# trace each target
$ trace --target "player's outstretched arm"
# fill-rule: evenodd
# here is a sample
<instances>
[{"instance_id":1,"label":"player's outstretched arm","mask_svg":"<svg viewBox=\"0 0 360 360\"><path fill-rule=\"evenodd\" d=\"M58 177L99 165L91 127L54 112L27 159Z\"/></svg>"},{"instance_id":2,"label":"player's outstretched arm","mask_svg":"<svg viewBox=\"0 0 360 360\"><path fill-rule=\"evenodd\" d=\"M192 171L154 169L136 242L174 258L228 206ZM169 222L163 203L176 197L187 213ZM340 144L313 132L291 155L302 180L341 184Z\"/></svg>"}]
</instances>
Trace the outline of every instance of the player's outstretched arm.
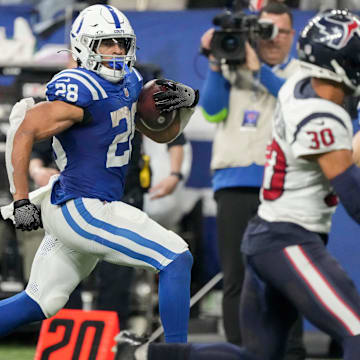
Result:
<instances>
[{"instance_id":1,"label":"player's outstretched arm","mask_svg":"<svg viewBox=\"0 0 360 360\"><path fill-rule=\"evenodd\" d=\"M14 186L11 190L13 194L14 200L28 199L28 172L30 155L33 143L40 140L53 136L65 130L83 119L83 110L79 107L71 105L61 101L56 101L52 102L43 102L36 105L27 111L23 119L18 127L15 131L11 144L7 144L7 151L10 151L11 166L7 168L10 184ZM9 168L13 171L9 173Z\"/></svg>"},{"instance_id":2,"label":"player's outstretched arm","mask_svg":"<svg viewBox=\"0 0 360 360\"><path fill-rule=\"evenodd\" d=\"M169 154L170 168L170 173L159 181L159 182L150 187L148 191L151 199L155 199L162 198L168 195L171 195L175 190L178 184L182 179L181 169L184 157L184 145L173 145L168 150Z\"/></svg>"},{"instance_id":3,"label":"player's outstretched arm","mask_svg":"<svg viewBox=\"0 0 360 360\"><path fill-rule=\"evenodd\" d=\"M337 150L321 154L317 157L317 161L319 164L325 176L330 180L331 180L342 173L353 164L352 151L344 149L342 150Z\"/></svg>"}]
</instances>

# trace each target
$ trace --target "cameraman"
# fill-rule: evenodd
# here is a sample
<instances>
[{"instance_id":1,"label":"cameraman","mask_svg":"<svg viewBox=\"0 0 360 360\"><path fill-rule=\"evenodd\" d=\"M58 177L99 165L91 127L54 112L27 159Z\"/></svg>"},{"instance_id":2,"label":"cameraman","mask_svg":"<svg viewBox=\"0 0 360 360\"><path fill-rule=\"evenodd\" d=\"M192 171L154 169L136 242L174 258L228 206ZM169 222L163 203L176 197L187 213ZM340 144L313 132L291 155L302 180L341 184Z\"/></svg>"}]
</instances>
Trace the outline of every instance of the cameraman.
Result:
<instances>
[{"instance_id":1,"label":"cameraman","mask_svg":"<svg viewBox=\"0 0 360 360\"><path fill-rule=\"evenodd\" d=\"M255 50L246 41L245 48L245 63L238 65L226 65L222 59L215 58L213 54L214 50L210 45L215 31L211 28L202 36L201 45L205 53L209 53L209 69L202 92L201 102L202 112L207 120L218 125L213 143L211 166L213 173L213 188L217 205L217 235L220 258L224 275L223 286L223 316L225 333L228 341L238 345L242 344L239 323L239 308L241 288L245 271L242 256L239 250L244 231L250 218L256 213L259 202L259 190L262 182L266 145L271 135L271 125L277 94L285 79L293 73L298 65L297 61L289 56L294 36L291 12L286 5L279 3L270 3L260 11L259 19L271 20L278 28L278 35L270 41L257 37ZM289 348L294 348L292 359L304 359L304 350L301 338L302 334L301 323L299 319L299 328L295 337L295 344L289 344ZM296 351L299 355L293 356Z\"/></svg>"}]
</instances>

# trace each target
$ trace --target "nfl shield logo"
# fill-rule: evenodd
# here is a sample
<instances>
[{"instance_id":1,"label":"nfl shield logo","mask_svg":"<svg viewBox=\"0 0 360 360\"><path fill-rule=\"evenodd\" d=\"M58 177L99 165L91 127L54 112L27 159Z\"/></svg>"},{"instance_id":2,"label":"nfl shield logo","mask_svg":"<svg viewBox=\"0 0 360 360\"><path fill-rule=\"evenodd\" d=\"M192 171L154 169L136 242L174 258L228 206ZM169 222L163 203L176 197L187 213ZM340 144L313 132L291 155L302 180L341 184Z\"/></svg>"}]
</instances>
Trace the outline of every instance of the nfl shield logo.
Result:
<instances>
[{"instance_id":1,"label":"nfl shield logo","mask_svg":"<svg viewBox=\"0 0 360 360\"><path fill-rule=\"evenodd\" d=\"M260 115L260 112L258 111L252 110L248 110L244 112L244 116L243 120L242 127L253 128L254 130L257 126L258 119Z\"/></svg>"},{"instance_id":2,"label":"nfl shield logo","mask_svg":"<svg viewBox=\"0 0 360 360\"><path fill-rule=\"evenodd\" d=\"M124 95L127 97L129 97L129 92L127 88L124 88L123 92L124 90Z\"/></svg>"}]
</instances>

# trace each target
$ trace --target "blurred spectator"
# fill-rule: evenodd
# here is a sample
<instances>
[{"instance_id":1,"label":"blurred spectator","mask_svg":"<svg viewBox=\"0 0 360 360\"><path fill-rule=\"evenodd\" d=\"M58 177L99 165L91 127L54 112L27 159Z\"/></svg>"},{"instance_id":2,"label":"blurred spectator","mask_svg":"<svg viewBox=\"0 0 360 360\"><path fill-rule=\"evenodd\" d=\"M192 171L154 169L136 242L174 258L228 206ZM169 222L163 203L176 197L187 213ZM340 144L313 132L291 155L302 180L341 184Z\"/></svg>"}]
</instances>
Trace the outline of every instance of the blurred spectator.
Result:
<instances>
[{"instance_id":1,"label":"blurred spectator","mask_svg":"<svg viewBox=\"0 0 360 360\"><path fill-rule=\"evenodd\" d=\"M208 30L201 39L201 47L209 52L209 69L202 92L201 103L205 119L217 125L212 151L211 168L213 172L213 184L214 196L217 203L217 238L221 263L224 275L223 284L223 307L224 327L227 341L241 346L241 336L239 322L239 311L240 297L245 269L240 247L243 234L248 222L257 211L259 200L259 190L262 180L266 146L271 134L271 120L275 109L277 94L286 77L290 76L299 65L289 54L295 32L293 28L292 15L287 6L280 3L270 3L260 11L259 18L271 20L277 25L280 33L272 40L258 39L255 50L246 42L245 47L245 63L227 65L212 54L211 41L215 29ZM304 359L304 350L302 342L301 321L288 340L287 359Z\"/></svg>"},{"instance_id":2,"label":"blurred spectator","mask_svg":"<svg viewBox=\"0 0 360 360\"><path fill-rule=\"evenodd\" d=\"M163 0L135 0L131 1L125 0L108 0L108 4L116 7L122 11L131 10L143 11L148 10L172 10L170 11L178 10L182 10L186 8L187 2L189 0L179 0L175 1Z\"/></svg>"},{"instance_id":3,"label":"blurred spectator","mask_svg":"<svg viewBox=\"0 0 360 360\"><path fill-rule=\"evenodd\" d=\"M242 10L248 8L253 11L258 11L269 3L272 2L278 2L283 3L292 8L298 8L300 0L239 0L235 1L231 0L188 0L188 8L223 8L225 7L233 9L235 11Z\"/></svg>"},{"instance_id":4,"label":"blurred spectator","mask_svg":"<svg viewBox=\"0 0 360 360\"><path fill-rule=\"evenodd\" d=\"M0 5L13 5L28 4L29 2L29 0L0 0Z\"/></svg>"},{"instance_id":5,"label":"blurred spectator","mask_svg":"<svg viewBox=\"0 0 360 360\"><path fill-rule=\"evenodd\" d=\"M231 5L232 1L226 0L188 0L188 8L222 8Z\"/></svg>"},{"instance_id":6,"label":"blurred spectator","mask_svg":"<svg viewBox=\"0 0 360 360\"><path fill-rule=\"evenodd\" d=\"M299 4L300 0L270 0L270 2L278 2L283 3L289 7L294 8L298 8L299 6Z\"/></svg>"},{"instance_id":7,"label":"blurred spectator","mask_svg":"<svg viewBox=\"0 0 360 360\"><path fill-rule=\"evenodd\" d=\"M299 5L299 1L301 0L250 0L248 5L250 10L255 11L260 11L262 8L271 3L282 3L292 8L297 8Z\"/></svg>"},{"instance_id":8,"label":"blurred spectator","mask_svg":"<svg viewBox=\"0 0 360 360\"><path fill-rule=\"evenodd\" d=\"M183 134L173 142L167 145L158 144L147 138L143 139L144 153L150 156L150 165L152 173L152 185L144 198L144 211L151 217L165 227L176 231L176 227L184 213L190 211L184 198L184 185L191 171L192 153L191 146Z\"/></svg>"},{"instance_id":9,"label":"blurred spectator","mask_svg":"<svg viewBox=\"0 0 360 360\"><path fill-rule=\"evenodd\" d=\"M300 10L316 10L323 11L327 9L346 8L350 10L359 10L360 8L360 1L358 0L300 0L300 2L299 6Z\"/></svg>"}]
</instances>

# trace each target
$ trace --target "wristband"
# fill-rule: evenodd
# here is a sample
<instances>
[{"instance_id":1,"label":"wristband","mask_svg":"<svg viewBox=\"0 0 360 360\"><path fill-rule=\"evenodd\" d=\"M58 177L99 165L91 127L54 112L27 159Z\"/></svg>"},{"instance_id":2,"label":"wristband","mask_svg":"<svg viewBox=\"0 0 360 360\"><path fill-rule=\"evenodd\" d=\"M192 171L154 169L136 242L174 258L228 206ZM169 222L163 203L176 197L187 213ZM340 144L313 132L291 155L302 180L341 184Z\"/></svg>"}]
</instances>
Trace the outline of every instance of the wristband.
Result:
<instances>
[{"instance_id":1,"label":"wristband","mask_svg":"<svg viewBox=\"0 0 360 360\"><path fill-rule=\"evenodd\" d=\"M176 176L180 181L183 180L183 174L179 172L171 172L170 175L172 176Z\"/></svg>"},{"instance_id":2,"label":"wristband","mask_svg":"<svg viewBox=\"0 0 360 360\"><path fill-rule=\"evenodd\" d=\"M13 205L14 209L16 209L25 205L27 205L31 204L29 199L27 198L23 199L22 199L14 201Z\"/></svg>"}]
</instances>

